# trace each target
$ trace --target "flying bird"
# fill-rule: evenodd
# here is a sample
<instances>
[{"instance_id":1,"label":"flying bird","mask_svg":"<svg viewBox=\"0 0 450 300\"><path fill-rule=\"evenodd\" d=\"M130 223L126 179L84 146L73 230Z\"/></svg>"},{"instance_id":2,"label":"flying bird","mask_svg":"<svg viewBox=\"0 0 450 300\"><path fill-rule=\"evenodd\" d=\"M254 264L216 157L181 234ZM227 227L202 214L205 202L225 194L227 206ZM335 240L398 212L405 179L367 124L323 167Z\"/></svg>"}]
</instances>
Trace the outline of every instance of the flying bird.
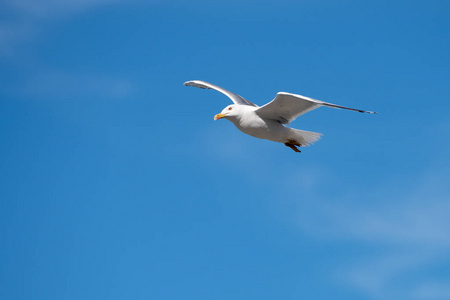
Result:
<instances>
[{"instance_id":1,"label":"flying bird","mask_svg":"<svg viewBox=\"0 0 450 300\"><path fill-rule=\"evenodd\" d=\"M300 95L283 92L278 92L275 98L270 102L260 107L238 95L225 89L204 81L195 80L184 82L184 86L192 86L204 89L212 89L224 94L231 99L234 104L225 107L222 112L214 116L214 121L223 118L230 121L241 131L251 136L276 142L282 143L296 152L302 152L296 147L308 146L320 139L322 134L314 132L300 130L291 128L286 125L300 116L319 107L324 106L355 111L363 113L376 113L376 112L350 108L325 102Z\"/></svg>"}]
</instances>

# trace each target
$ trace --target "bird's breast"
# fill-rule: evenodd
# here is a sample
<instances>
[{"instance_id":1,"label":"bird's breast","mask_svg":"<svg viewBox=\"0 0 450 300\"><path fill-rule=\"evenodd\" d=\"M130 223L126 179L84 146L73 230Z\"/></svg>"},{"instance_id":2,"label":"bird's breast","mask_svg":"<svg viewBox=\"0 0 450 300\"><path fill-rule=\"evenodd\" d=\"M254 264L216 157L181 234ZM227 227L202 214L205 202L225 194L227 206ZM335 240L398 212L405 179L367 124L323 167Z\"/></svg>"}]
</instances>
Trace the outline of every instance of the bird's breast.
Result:
<instances>
[{"instance_id":1,"label":"bird's breast","mask_svg":"<svg viewBox=\"0 0 450 300\"><path fill-rule=\"evenodd\" d=\"M263 119L256 115L245 116L233 122L238 129L243 132L247 134L257 138L270 140L278 142L280 140L284 140L285 133L288 129L278 122L274 120Z\"/></svg>"}]
</instances>

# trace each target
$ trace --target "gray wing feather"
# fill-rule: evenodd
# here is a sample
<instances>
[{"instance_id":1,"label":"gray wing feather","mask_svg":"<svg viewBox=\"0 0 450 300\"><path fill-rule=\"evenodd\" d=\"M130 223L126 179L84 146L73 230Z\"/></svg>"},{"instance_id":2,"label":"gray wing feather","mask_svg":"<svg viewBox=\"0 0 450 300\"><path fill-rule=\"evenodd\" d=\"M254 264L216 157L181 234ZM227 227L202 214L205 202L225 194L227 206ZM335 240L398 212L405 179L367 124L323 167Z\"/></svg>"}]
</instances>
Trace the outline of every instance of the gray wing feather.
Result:
<instances>
[{"instance_id":1,"label":"gray wing feather","mask_svg":"<svg viewBox=\"0 0 450 300\"><path fill-rule=\"evenodd\" d=\"M246 105L251 106L258 107L257 105L251 102L236 94L225 89L210 83L203 81L198 80L194 80L192 81L188 81L183 84L186 86L192 86L204 89L212 89L220 92L224 94L232 100L234 104L241 105Z\"/></svg>"},{"instance_id":2,"label":"gray wing feather","mask_svg":"<svg viewBox=\"0 0 450 300\"><path fill-rule=\"evenodd\" d=\"M260 117L276 120L284 124L288 124L300 116L321 106L326 106L356 111L364 113L375 113L377 112L367 111L345 107L303 96L284 92L279 92L275 98L275 99L255 111Z\"/></svg>"}]
</instances>

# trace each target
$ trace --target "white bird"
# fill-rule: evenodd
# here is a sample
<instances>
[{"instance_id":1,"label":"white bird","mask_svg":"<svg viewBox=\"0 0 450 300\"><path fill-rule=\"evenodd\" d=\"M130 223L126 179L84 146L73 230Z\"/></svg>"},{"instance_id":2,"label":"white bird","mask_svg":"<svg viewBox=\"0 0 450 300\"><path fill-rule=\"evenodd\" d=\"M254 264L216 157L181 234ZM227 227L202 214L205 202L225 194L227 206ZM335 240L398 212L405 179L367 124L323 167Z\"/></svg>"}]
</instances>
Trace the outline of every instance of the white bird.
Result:
<instances>
[{"instance_id":1,"label":"white bird","mask_svg":"<svg viewBox=\"0 0 450 300\"><path fill-rule=\"evenodd\" d=\"M205 89L214 89L226 95L235 103L226 107L218 114L214 116L214 121L223 118L230 121L241 131L251 136L276 142L282 143L296 152L301 152L297 147L308 146L320 139L322 134L314 132L299 130L285 126L303 114L322 106L345 109L356 111L363 113L376 113L376 112L360 110L337 105L299 95L283 92L278 92L275 98L270 102L260 107L238 95L218 86L204 81L195 80L185 82L184 86L193 86Z\"/></svg>"}]
</instances>

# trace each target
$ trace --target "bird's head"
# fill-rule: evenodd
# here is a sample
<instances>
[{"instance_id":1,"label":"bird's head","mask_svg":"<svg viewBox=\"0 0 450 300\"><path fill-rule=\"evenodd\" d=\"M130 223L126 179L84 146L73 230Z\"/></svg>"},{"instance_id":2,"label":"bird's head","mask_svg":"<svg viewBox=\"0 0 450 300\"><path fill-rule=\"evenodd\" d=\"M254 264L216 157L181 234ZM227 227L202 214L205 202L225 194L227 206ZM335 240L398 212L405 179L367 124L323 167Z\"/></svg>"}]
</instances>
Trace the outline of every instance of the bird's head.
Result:
<instances>
[{"instance_id":1,"label":"bird's head","mask_svg":"<svg viewBox=\"0 0 450 300\"><path fill-rule=\"evenodd\" d=\"M228 118L236 117L239 113L239 105L229 105L222 110L222 112L214 116L214 120L217 120L223 118L229 119Z\"/></svg>"}]
</instances>

